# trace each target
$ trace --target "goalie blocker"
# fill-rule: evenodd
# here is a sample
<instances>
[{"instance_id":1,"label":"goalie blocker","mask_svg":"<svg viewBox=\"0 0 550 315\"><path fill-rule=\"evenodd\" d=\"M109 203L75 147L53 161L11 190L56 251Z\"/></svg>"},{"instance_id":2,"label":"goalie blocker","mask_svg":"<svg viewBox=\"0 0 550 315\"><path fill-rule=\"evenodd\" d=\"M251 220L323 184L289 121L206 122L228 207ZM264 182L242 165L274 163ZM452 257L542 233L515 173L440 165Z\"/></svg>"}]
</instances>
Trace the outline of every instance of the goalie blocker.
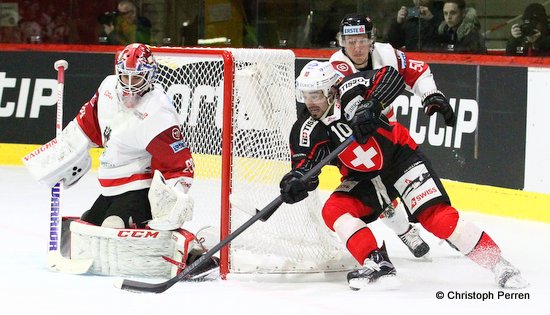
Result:
<instances>
[{"instance_id":1,"label":"goalie blocker","mask_svg":"<svg viewBox=\"0 0 550 315\"><path fill-rule=\"evenodd\" d=\"M161 231L149 229L117 229L98 226L82 221L77 218L64 217L62 233L62 253L64 257L74 259L93 259L93 263L87 273L97 275L118 276L153 277L171 278L175 276L203 254L206 250L202 244L211 232L211 227L207 227L198 231L196 236L192 233L182 228L172 231ZM218 276L219 266L219 259L212 256L211 261L183 280L212 279Z\"/></svg>"},{"instance_id":2,"label":"goalie blocker","mask_svg":"<svg viewBox=\"0 0 550 315\"><path fill-rule=\"evenodd\" d=\"M91 145L90 141L75 121L71 121L62 132L59 136L23 157L22 161L29 171L31 175L36 181L49 187L53 187L58 182L63 182L63 185L66 189L76 183L91 167L91 158L89 152Z\"/></svg>"}]
</instances>

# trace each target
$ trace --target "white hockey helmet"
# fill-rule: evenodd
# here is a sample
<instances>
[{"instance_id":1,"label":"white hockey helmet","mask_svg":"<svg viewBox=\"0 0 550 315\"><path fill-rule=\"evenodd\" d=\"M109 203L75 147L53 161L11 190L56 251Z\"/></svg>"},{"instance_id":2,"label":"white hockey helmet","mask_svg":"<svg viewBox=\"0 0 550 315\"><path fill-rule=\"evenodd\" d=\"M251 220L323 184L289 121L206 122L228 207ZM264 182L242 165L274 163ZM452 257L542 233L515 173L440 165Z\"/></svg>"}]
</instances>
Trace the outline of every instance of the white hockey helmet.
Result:
<instances>
[{"instance_id":1,"label":"white hockey helmet","mask_svg":"<svg viewBox=\"0 0 550 315\"><path fill-rule=\"evenodd\" d=\"M322 91L325 97L329 97L330 88L335 85L341 77L339 73L335 71L331 64L328 62L321 62L316 60L312 60L304 66L296 80L296 98L298 102L304 103L303 91L304 92Z\"/></svg>"},{"instance_id":2,"label":"white hockey helmet","mask_svg":"<svg viewBox=\"0 0 550 315\"><path fill-rule=\"evenodd\" d=\"M156 74L157 68L157 64L149 47L143 44L137 43L126 46L119 56L116 63L116 72L118 79L118 83L117 88L122 97L141 96L152 88Z\"/></svg>"}]
</instances>

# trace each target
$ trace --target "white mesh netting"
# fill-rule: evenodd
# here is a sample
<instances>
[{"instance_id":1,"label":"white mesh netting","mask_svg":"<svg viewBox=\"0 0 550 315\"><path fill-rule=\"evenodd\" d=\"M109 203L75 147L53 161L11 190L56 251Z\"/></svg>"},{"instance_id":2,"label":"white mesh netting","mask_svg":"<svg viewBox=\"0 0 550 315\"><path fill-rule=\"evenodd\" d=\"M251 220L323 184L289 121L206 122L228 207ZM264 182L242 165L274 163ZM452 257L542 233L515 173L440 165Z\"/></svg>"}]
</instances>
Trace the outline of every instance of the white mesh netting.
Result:
<instances>
[{"instance_id":1,"label":"white mesh netting","mask_svg":"<svg viewBox=\"0 0 550 315\"><path fill-rule=\"evenodd\" d=\"M231 192L246 200L260 210L279 195L279 180L290 168L288 137L292 125L296 119L296 112L294 88L294 55L292 51L261 49L225 49L234 59L232 66L225 70L221 55L202 53L204 49L181 48L177 49L160 49L154 52L159 65L157 80L172 98L179 113L185 139L190 145L196 164L195 182L190 192L195 200L193 225L220 225L222 117L225 95L232 95L232 102L227 102L232 108L233 117L231 183ZM306 200L293 206L284 205L266 222L257 222L231 243L229 261L230 273L295 273L349 270L356 267L356 263L325 225L320 215L322 205L317 192L313 192ZM234 208L230 215L231 230L235 229L251 217L245 213ZM224 71L233 71L233 92L224 95Z\"/></svg>"}]
</instances>

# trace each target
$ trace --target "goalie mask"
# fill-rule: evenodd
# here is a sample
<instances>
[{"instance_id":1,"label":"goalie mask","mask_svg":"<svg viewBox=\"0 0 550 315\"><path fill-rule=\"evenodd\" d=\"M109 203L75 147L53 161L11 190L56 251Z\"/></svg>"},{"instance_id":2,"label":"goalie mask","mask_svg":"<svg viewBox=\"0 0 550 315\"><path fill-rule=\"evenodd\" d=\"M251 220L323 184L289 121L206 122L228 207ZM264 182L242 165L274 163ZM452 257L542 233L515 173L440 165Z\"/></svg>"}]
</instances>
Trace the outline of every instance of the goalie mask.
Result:
<instances>
[{"instance_id":1,"label":"goalie mask","mask_svg":"<svg viewBox=\"0 0 550 315\"><path fill-rule=\"evenodd\" d=\"M370 17L364 14L347 14L343 19L340 24L340 28L337 36L337 40L340 46L345 47L344 42L345 36L362 35L367 35L368 39L370 39L372 44L374 40L374 26L372 21Z\"/></svg>"},{"instance_id":2,"label":"goalie mask","mask_svg":"<svg viewBox=\"0 0 550 315\"><path fill-rule=\"evenodd\" d=\"M149 47L143 44L130 44L121 52L116 63L116 74L118 79L117 92L119 99L123 102L125 106L131 108L135 106L141 97L152 88L156 74L157 64Z\"/></svg>"}]
</instances>

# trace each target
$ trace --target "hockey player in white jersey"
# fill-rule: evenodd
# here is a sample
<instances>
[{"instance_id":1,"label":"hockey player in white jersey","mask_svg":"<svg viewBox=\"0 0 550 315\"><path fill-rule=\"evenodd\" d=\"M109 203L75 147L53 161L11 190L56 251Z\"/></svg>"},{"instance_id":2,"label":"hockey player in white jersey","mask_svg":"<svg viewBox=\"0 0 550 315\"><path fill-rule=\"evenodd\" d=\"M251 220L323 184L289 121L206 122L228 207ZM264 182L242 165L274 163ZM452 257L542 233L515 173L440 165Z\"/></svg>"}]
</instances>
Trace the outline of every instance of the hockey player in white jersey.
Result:
<instances>
[{"instance_id":1,"label":"hockey player in white jersey","mask_svg":"<svg viewBox=\"0 0 550 315\"><path fill-rule=\"evenodd\" d=\"M181 131L176 110L161 86L155 83L157 64L151 51L146 45L137 43L126 46L117 59L115 69L117 74L107 76L89 101L83 105L75 119L69 123L60 136L45 145L25 163L35 179L50 186L61 180L67 188L79 180L90 167L91 161L88 150L92 147L103 147L98 174L101 194L90 208L81 215L80 219L70 223L72 259L79 255L90 256L95 259L90 273L113 275L160 275L171 276L189 262L193 250L201 252L203 249L193 234L181 229L182 224L192 219L194 201L187 193L193 182L194 166L192 155ZM139 266L136 261L147 264L151 260L155 261L154 266ZM103 250L106 246L111 250L114 242L116 253ZM217 268L218 260L214 260L209 268ZM163 232L152 232L151 229Z\"/></svg>"},{"instance_id":2,"label":"hockey player in white jersey","mask_svg":"<svg viewBox=\"0 0 550 315\"><path fill-rule=\"evenodd\" d=\"M370 17L364 14L347 14L341 22L340 29L337 39L342 49L334 53L329 60L335 70L343 76L348 76L356 72L377 69L387 66L393 67L403 76L407 90L420 97L426 114L430 116L439 111L443 116L447 125L451 126L455 125L455 115L443 93L438 90L429 66L425 62L409 59L402 51L395 49L389 44L374 41L374 26ZM429 252L429 245L420 237L418 227L408 222L406 210L395 199L381 216L383 222L395 232L409 249L415 257L421 257ZM390 121L397 121L392 106L387 106L383 112Z\"/></svg>"}]
</instances>

